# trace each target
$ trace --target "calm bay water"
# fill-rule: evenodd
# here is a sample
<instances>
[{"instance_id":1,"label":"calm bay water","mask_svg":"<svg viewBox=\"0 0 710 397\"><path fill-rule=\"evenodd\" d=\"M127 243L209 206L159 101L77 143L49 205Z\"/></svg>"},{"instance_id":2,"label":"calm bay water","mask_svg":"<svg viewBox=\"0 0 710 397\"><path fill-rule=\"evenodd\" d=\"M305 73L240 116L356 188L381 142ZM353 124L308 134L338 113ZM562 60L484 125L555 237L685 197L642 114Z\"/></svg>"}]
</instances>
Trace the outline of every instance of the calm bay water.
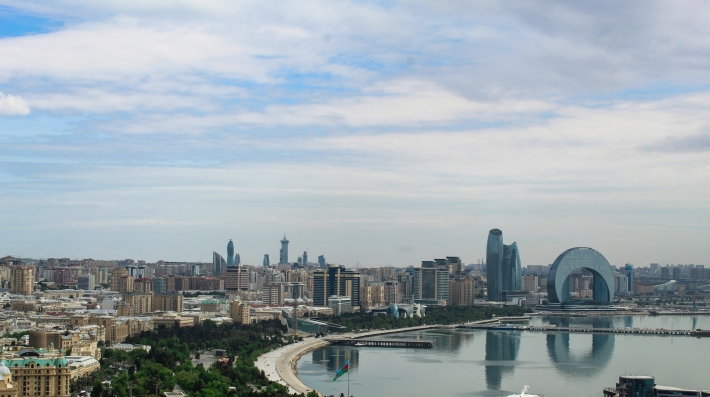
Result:
<instances>
[{"instance_id":1,"label":"calm bay water","mask_svg":"<svg viewBox=\"0 0 710 397\"><path fill-rule=\"evenodd\" d=\"M466 330L433 330L397 333L385 337L396 339L421 339L434 341L434 349L370 348L328 346L304 355L297 365L298 376L305 384L326 394L338 395L347 389L347 375L334 382L331 377L346 360L350 360L350 394L354 396L505 396L519 392L525 384L529 384L533 393L552 397L601 396L603 388L614 385L621 374L655 375L657 384L710 390L710 339L685 336L604 335ZM576 318L537 317L530 321L531 325L548 324L601 327L661 328L672 329L710 329L710 316L611 316Z\"/></svg>"}]
</instances>

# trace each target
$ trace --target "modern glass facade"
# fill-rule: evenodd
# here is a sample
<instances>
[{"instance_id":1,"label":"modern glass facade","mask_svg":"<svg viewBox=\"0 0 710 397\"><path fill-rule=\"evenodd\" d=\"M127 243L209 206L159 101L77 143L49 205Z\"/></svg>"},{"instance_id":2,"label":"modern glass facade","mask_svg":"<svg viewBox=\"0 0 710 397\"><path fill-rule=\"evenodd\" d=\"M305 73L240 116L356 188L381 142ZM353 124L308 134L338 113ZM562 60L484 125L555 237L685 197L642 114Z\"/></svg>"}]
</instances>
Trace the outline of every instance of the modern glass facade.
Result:
<instances>
[{"instance_id":1,"label":"modern glass facade","mask_svg":"<svg viewBox=\"0 0 710 397\"><path fill-rule=\"evenodd\" d=\"M629 294L633 294L633 284L634 280L633 273L633 265L631 264L626 264L625 267L625 272L627 279L627 291Z\"/></svg>"},{"instance_id":2,"label":"modern glass facade","mask_svg":"<svg viewBox=\"0 0 710 397\"><path fill-rule=\"evenodd\" d=\"M269 254L264 254L263 265L265 267L269 267L270 265L270 263Z\"/></svg>"},{"instance_id":3,"label":"modern glass facade","mask_svg":"<svg viewBox=\"0 0 710 397\"><path fill-rule=\"evenodd\" d=\"M448 302L449 296L449 266L444 259L443 264L436 261L422 261L421 268L414 268L413 287L413 298L416 300L426 300L434 302L443 300Z\"/></svg>"},{"instance_id":4,"label":"modern glass facade","mask_svg":"<svg viewBox=\"0 0 710 397\"><path fill-rule=\"evenodd\" d=\"M500 229L493 229L489 232L486 252L488 300L491 301L501 301L503 297L502 291L518 291L522 290L522 274L520 256L517 243L509 245L504 245L502 233Z\"/></svg>"},{"instance_id":5,"label":"modern glass facade","mask_svg":"<svg viewBox=\"0 0 710 397\"><path fill-rule=\"evenodd\" d=\"M612 268L604 256L593 248L577 247L568 250L562 253L555 261L552 266L548 275L547 286L549 303L564 303L570 301L569 281L571 273L577 269L584 269L593 274L592 283L593 301L597 303L610 303L615 289L615 282Z\"/></svg>"},{"instance_id":6,"label":"modern glass facade","mask_svg":"<svg viewBox=\"0 0 710 397\"><path fill-rule=\"evenodd\" d=\"M282 264L289 263L288 260L288 246L289 242L286 238L286 235L284 235L284 238L280 241L281 243L280 256L279 263Z\"/></svg>"},{"instance_id":7,"label":"modern glass facade","mask_svg":"<svg viewBox=\"0 0 710 397\"><path fill-rule=\"evenodd\" d=\"M313 301L315 306L327 306L328 299L332 296L347 297L351 297L351 305L354 307L360 307L360 273L355 270L351 270L339 265L330 265L325 269L314 272L313 285Z\"/></svg>"},{"instance_id":8,"label":"modern glass facade","mask_svg":"<svg viewBox=\"0 0 710 397\"><path fill-rule=\"evenodd\" d=\"M230 238L227 248L227 267L233 267L234 265L234 245L231 239Z\"/></svg>"},{"instance_id":9,"label":"modern glass facade","mask_svg":"<svg viewBox=\"0 0 710 397\"><path fill-rule=\"evenodd\" d=\"M219 276L226 270L227 264L223 257L219 254L217 252L213 252L213 270L214 276L218 277Z\"/></svg>"}]
</instances>

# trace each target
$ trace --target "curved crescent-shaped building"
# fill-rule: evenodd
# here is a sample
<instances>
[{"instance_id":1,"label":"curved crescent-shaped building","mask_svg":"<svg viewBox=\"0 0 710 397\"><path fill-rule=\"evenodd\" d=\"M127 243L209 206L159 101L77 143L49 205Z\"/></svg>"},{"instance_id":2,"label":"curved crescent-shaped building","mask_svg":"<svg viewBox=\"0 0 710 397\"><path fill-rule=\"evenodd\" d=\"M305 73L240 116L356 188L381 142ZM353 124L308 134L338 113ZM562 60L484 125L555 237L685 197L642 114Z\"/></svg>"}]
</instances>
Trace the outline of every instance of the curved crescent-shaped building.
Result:
<instances>
[{"instance_id":1,"label":"curved crescent-shaped building","mask_svg":"<svg viewBox=\"0 0 710 397\"><path fill-rule=\"evenodd\" d=\"M569 286L569 277L572 272L577 269L585 269L592 273L593 277L593 299L595 303L611 303L615 289L615 284L613 272L610 264L602 254L592 248L580 247L569 249L559 255L552 265L548 277L547 286L549 303L564 303L570 301Z\"/></svg>"}]
</instances>

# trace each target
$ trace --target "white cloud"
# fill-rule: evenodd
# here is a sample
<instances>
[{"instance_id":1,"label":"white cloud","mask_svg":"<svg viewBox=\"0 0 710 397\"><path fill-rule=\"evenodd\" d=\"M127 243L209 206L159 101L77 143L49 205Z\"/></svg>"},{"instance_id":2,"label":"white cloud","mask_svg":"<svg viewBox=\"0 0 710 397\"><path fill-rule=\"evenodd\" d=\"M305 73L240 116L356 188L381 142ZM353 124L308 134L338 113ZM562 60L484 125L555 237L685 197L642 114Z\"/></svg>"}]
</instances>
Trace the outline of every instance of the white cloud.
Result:
<instances>
[{"instance_id":1,"label":"white cloud","mask_svg":"<svg viewBox=\"0 0 710 397\"><path fill-rule=\"evenodd\" d=\"M30 111L29 105L27 103L22 97L8 94L7 95L0 91L0 114L11 115L28 115Z\"/></svg>"}]
</instances>

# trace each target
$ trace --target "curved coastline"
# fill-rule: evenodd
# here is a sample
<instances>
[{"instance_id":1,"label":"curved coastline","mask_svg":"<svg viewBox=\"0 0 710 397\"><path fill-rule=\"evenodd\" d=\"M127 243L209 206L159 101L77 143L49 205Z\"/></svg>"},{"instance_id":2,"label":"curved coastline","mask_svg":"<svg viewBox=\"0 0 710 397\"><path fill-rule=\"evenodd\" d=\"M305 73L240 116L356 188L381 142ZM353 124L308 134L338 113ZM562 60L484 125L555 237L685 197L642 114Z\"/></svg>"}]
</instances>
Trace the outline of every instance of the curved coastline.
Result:
<instances>
[{"instance_id":1,"label":"curved coastline","mask_svg":"<svg viewBox=\"0 0 710 397\"><path fill-rule=\"evenodd\" d=\"M257 359L255 363L256 367L264 371L269 380L282 384L289 387L289 393L302 393L306 394L313 389L307 386L298 378L296 367L298 361L303 355L329 344L329 342L320 338L309 337L300 342L285 346L264 354ZM379 330L361 333L351 333L345 334L342 336L355 339L379 335L438 328L455 328L461 324L446 325L436 324L384 330ZM481 323L504 320L506 317L477 321L472 323ZM315 390L320 395L321 393Z\"/></svg>"}]
</instances>

